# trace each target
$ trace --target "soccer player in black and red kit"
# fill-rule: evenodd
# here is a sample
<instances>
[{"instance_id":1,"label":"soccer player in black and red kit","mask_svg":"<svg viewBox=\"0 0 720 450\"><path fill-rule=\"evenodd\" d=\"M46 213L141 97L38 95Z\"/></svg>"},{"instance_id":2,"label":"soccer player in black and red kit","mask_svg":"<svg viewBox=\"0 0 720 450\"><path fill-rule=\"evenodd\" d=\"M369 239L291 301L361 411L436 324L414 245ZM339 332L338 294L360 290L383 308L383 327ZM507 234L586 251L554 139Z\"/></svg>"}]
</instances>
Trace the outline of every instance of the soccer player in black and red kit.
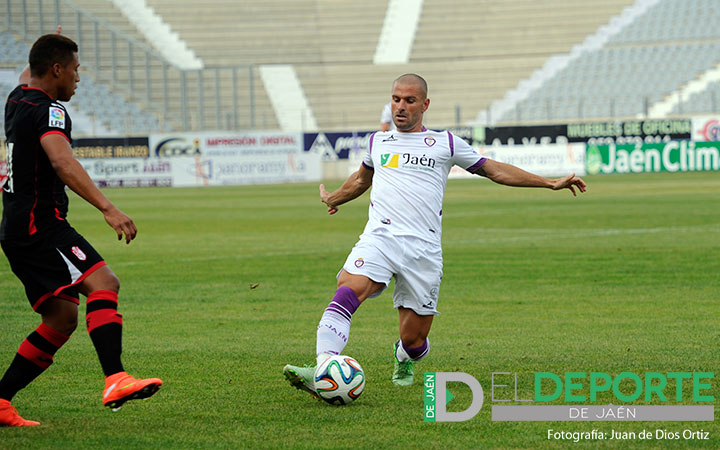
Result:
<instances>
[{"instance_id":1,"label":"soccer player in black and red kit","mask_svg":"<svg viewBox=\"0 0 720 450\"><path fill-rule=\"evenodd\" d=\"M41 315L42 323L23 341L9 367L0 381L0 426L32 426L40 423L21 418L10 402L14 396L51 365L55 354L76 328L80 292L87 297L86 320L88 330L106 378L103 404L117 411L127 400L150 397L163 385L159 378L136 379L125 372L121 360L122 315L117 312L119 280L98 253L67 221L68 200L65 185L102 212L108 225L129 244L136 236L137 229L131 218L115 207L94 184L79 162L73 158L71 147L71 120L64 106L57 101L70 101L78 82L78 48L75 42L59 33L42 36L34 43L29 56L29 82L18 86L9 96L5 108L5 127L9 176L2 187L3 211L0 227L0 243L13 271L23 284L32 308ZM28 78L26 71L21 77L21 83Z\"/></svg>"}]
</instances>

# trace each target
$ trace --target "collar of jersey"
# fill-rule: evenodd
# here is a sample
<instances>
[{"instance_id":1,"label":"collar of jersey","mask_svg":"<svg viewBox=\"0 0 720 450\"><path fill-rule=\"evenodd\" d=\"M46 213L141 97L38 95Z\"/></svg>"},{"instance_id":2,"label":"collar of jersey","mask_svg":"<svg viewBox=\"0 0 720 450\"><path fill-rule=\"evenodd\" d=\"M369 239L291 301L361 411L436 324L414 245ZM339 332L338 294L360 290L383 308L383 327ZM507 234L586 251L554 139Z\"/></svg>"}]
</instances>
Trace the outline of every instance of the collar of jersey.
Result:
<instances>
[{"instance_id":1,"label":"collar of jersey","mask_svg":"<svg viewBox=\"0 0 720 450\"><path fill-rule=\"evenodd\" d=\"M43 93L48 96L51 100L53 100L51 96L47 92L40 88L36 87L31 87L27 85L22 85L22 90L34 90L39 91Z\"/></svg>"},{"instance_id":2,"label":"collar of jersey","mask_svg":"<svg viewBox=\"0 0 720 450\"><path fill-rule=\"evenodd\" d=\"M425 126L423 126L421 131L415 132L403 132L395 130L393 131L388 130L386 133L388 133L392 134L396 132L399 134L406 134L421 133L429 131Z\"/></svg>"}]
</instances>

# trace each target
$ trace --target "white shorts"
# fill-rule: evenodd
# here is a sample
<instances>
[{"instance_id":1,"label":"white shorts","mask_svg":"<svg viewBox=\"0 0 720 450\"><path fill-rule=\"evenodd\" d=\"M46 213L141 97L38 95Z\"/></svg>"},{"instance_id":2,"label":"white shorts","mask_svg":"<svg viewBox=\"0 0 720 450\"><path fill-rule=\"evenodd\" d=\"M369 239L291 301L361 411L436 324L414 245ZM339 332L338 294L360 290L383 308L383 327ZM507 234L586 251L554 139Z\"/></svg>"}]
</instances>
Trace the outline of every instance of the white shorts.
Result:
<instances>
[{"instance_id":1,"label":"white shorts","mask_svg":"<svg viewBox=\"0 0 720 450\"><path fill-rule=\"evenodd\" d=\"M421 315L438 315L437 305L443 267L441 246L410 236L395 236L383 230L379 230L371 233L363 233L349 254L343 267L345 271L355 275L363 275L378 283L386 285L374 293L369 297L377 297L387 288L393 276L396 281L393 301L395 309L401 307L410 309Z\"/></svg>"}]
</instances>

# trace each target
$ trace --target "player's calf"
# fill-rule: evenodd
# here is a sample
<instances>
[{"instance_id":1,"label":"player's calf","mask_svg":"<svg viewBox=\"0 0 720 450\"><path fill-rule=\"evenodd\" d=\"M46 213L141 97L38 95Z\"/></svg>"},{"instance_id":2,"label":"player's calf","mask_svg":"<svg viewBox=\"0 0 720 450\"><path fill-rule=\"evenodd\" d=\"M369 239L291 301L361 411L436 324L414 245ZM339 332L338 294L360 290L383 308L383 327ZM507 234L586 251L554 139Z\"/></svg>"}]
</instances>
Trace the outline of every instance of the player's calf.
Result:
<instances>
[{"instance_id":1,"label":"player's calf","mask_svg":"<svg viewBox=\"0 0 720 450\"><path fill-rule=\"evenodd\" d=\"M62 334L42 323L37 329L27 336L18 349L16 355L0 381L0 399L11 401L17 392L25 387L47 369L53 363L55 354L67 341L70 337Z\"/></svg>"},{"instance_id":2,"label":"player's calf","mask_svg":"<svg viewBox=\"0 0 720 450\"><path fill-rule=\"evenodd\" d=\"M122 327L123 323L122 316L118 311L118 293L111 290L97 290L90 293L87 298L86 319L87 329L97 354L104 373L106 377L124 371L121 360L122 344Z\"/></svg>"},{"instance_id":3,"label":"player's calf","mask_svg":"<svg viewBox=\"0 0 720 450\"><path fill-rule=\"evenodd\" d=\"M318 325L317 332L316 355L327 353L334 354L340 354L347 343L349 336L352 317L360 305L361 302L353 290L346 286L341 286L337 290L332 300L326 308Z\"/></svg>"}]
</instances>

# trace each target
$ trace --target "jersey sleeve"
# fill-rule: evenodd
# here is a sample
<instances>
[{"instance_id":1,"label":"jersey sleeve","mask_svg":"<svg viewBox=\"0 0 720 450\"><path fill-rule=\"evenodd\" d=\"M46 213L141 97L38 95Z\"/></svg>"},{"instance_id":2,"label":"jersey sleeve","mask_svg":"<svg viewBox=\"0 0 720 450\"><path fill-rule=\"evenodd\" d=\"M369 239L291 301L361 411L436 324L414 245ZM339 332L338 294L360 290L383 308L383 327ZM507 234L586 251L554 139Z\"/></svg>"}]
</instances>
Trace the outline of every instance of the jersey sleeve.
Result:
<instances>
[{"instance_id":1,"label":"jersey sleeve","mask_svg":"<svg viewBox=\"0 0 720 450\"><path fill-rule=\"evenodd\" d=\"M473 173L484 164L487 159L481 155L465 141L449 132L448 132L450 147L452 155L451 158L452 163L461 167L471 173Z\"/></svg>"},{"instance_id":2,"label":"jersey sleeve","mask_svg":"<svg viewBox=\"0 0 720 450\"><path fill-rule=\"evenodd\" d=\"M59 134L71 143L70 120L64 107L56 103L41 104L37 109L36 116L36 126L40 139L51 134Z\"/></svg>"},{"instance_id":3,"label":"jersey sleeve","mask_svg":"<svg viewBox=\"0 0 720 450\"><path fill-rule=\"evenodd\" d=\"M364 156L363 160L362 165L368 169L374 170L374 165L372 160L372 156L373 144L376 133L372 133L368 141L368 149Z\"/></svg>"}]
</instances>

